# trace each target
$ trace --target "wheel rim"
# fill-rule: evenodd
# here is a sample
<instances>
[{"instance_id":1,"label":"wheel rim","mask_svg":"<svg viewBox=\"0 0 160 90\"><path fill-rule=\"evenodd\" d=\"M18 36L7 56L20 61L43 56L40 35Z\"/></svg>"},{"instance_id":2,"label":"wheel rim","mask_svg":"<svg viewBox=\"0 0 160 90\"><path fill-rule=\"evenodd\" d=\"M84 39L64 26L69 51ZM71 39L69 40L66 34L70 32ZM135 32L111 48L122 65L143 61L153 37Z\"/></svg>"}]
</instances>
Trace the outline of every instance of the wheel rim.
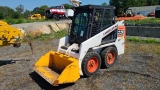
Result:
<instances>
[{"instance_id":1,"label":"wheel rim","mask_svg":"<svg viewBox=\"0 0 160 90\"><path fill-rule=\"evenodd\" d=\"M109 65L113 64L115 60L115 53L112 51L108 53L106 57L106 60Z\"/></svg>"},{"instance_id":2,"label":"wheel rim","mask_svg":"<svg viewBox=\"0 0 160 90\"><path fill-rule=\"evenodd\" d=\"M98 67L98 59L95 57L91 58L90 58L87 64L87 69L89 73L92 73L96 71Z\"/></svg>"}]
</instances>

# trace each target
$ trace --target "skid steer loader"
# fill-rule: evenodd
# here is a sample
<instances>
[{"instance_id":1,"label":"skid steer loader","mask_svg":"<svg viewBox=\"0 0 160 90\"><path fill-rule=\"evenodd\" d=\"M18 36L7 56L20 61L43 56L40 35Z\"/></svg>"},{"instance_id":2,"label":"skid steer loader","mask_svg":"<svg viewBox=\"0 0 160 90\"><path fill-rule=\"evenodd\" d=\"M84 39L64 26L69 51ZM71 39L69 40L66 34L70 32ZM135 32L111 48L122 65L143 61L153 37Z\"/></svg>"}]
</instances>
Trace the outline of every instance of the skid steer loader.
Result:
<instances>
[{"instance_id":1,"label":"skid steer loader","mask_svg":"<svg viewBox=\"0 0 160 90\"><path fill-rule=\"evenodd\" d=\"M99 70L101 66L104 67L109 67L114 64L117 59L117 56L124 53L125 49L125 47L126 29L124 25L124 21L121 21L115 22L114 10L114 6L108 6L90 5L86 5L84 6L75 7L73 8L74 12L74 16L72 22L71 30L69 31L69 35L64 37L59 40L58 50L56 51L51 51L42 56L34 65L34 70L42 77L52 85L56 85L68 83L73 83L77 81L80 77L81 76L85 76L87 77L95 74Z\"/></svg>"}]
</instances>

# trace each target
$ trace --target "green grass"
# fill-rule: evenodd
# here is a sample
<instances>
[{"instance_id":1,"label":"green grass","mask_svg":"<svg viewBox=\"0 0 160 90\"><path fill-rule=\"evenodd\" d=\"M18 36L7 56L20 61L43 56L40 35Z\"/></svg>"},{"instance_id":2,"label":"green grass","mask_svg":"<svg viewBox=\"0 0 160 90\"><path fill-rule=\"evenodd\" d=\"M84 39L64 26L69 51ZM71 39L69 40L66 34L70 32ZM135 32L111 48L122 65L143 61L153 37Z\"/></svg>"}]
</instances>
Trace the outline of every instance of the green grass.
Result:
<instances>
[{"instance_id":1,"label":"green grass","mask_svg":"<svg viewBox=\"0 0 160 90\"><path fill-rule=\"evenodd\" d=\"M54 38L57 38L58 39L67 35L68 33L68 31L66 30L61 30L55 33L54 34Z\"/></svg>"},{"instance_id":2,"label":"green grass","mask_svg":"<svg viewBox=\"0 0 160 90\"><path fill-rule=\"evenodd\" d=\"M130 20L124 22L127 24L159 24L160 22L160 18L145 18L147 19L137 20Z\"/></svg>"},{"instance_id":3,"label":"green grass","mask_svg":"<svg viewBox=\"0 0 160 90\"><path fill-rule=\"evenodd\" d=\"M137 42L150 43L160 43L160 41L154 38L151 38L141 39L137 37L133 37L135 36L128 38L127 37L127 41Z\"/></svg>"},{"instance_id":4,"label":"green grass","mask_svg":"<svg viewBox=\"0 0 160 90\"><path fill-rule=\"evenodd\" d=\"M67 35L68 33L68 31L66 30L61 30L57 32L53 32L50 34L41 34L40 36L32 37L29 35L26 36L28 37L32 40L36 40L34 39L40 40L53 39L59 39Z\"/></svg>"},{"instance_id":5,"label":"green grass","mask_svg":"<svg viewBox=\"0 0 160 90\"><path fill-rule=\"evenodd\" d=\"M51 21L56 21L52 19L47 19L35 20L31 20L23 18L15 19L11 18L7 18L2 21L4 21L8 23L9 24L16 24L25 23L38 22Z\"/></svg>"},{"instance_id":6,"label":"green grass","mask_svg":"<svg viewBox=\"0 0 160 90\"><path fill-rule=\"evenodd\" d=\"M160 53L160 45L157 43L151 43L139 42L127 41L126 44L126 49L125 53L130 54L134 54L135 53L139 55L143 55L141 56L146 55L158 55L159 57Z\"/></svg>"}]
</instances>

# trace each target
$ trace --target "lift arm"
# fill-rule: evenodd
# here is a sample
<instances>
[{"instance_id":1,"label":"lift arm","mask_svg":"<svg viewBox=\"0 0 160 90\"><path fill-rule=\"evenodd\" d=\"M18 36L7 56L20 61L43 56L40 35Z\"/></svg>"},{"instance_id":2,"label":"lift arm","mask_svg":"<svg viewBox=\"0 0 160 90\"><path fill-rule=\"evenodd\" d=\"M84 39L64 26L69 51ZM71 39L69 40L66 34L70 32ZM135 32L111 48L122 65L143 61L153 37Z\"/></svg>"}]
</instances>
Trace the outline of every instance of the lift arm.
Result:
<instances>
[{"instance_id":1,"label":"lift arm","mask_svg":"<svg viewBox=\"0 0 160 90\"><path fill-rule=\"evenodd\" d=\"M75 7L79 7L81 3L81 1L79 0L70 0L70 3L74 5Z\"/></svg>"}]
</instances>

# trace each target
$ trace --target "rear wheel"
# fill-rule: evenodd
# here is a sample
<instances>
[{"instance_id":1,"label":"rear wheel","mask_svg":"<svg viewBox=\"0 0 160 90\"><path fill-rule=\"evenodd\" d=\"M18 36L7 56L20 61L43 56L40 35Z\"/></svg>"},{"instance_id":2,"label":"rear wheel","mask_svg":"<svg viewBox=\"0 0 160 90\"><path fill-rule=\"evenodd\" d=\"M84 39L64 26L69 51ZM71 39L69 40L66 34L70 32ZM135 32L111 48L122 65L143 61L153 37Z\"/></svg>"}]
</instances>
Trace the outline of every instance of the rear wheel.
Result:
<instances>
[{"instance_id":1,"label":"rear wheel","mask_svg":"<svg viewBox=\"0 0 160 90\"><path fill-rule=\"evenodd\" d=\"M102 67L107 68L105 67L109 67L113 65L117 59L117 54L118 56L117 49L114 47L108 47L101 52L102 63Z\"/></svg>"},{"instance_id":2,"label":"rear wheel","mask_svg":"<svg viewBox=\"0 0 160 90\"><path fill-rule=\"evenodd\" d=\"M84 76L90 76L95 74L100 68L101 63L101 59L99 54L94 52L88 52L85 56L82 62L82 71Z\"/></svg>"}]
</instances>

